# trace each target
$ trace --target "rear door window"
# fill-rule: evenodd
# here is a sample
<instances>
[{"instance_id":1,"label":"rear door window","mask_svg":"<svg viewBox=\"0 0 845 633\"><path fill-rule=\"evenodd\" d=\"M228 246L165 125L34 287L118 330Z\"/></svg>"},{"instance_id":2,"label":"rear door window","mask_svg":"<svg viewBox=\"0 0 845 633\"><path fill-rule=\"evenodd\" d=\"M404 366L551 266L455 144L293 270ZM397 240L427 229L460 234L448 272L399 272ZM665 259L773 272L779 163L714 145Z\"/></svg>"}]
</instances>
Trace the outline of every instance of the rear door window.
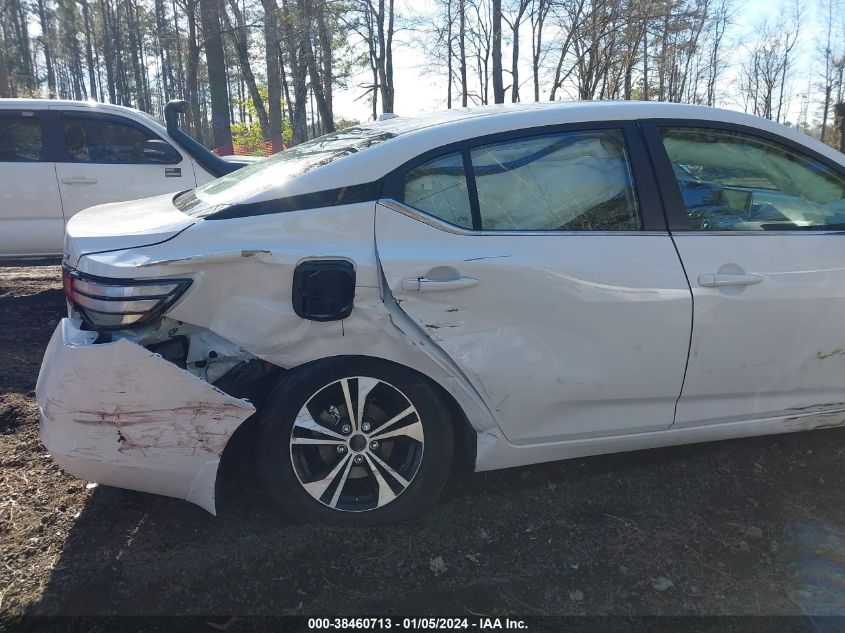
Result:
<instances>
[{"instance_id":1,"label":"rear door window","mask_svg":"<svg viewBox=\"0 0 845 633\"><path fill-rule=\"evenodd\" d=\"M43 160L43 143L40 117L35 112L0 112L0 162L37 162Z\"/></svg>"},{"instance_id":2,"label":"rear door window","mask_svg":"<svg viewBox=\"0 0 845 633\"><path fill-rule=\"evenodd\" d=\"M623 133L619 130L568 132L530 137L486 145L472 149L471 154L483 230L600 231L639 230L641 225Z\"/></svg>"},{"instance_id":3,"label":"rear door window","mask_svg":"<svg viewBox=\"0 0 845 633\"><path fill-rule=\"evenodd\" d=\"M402 199L407 204L454 225L486 231L638 231L642 225L624 133L620 128L589 131L570 131L550 134L534 135L476 146L466 150L448 153L413 168L405 174ZM477 203L478 214L474 224L472 210ZM470 174L465 173L464 164L470 165Z\"/></svg>"}]
</instances>

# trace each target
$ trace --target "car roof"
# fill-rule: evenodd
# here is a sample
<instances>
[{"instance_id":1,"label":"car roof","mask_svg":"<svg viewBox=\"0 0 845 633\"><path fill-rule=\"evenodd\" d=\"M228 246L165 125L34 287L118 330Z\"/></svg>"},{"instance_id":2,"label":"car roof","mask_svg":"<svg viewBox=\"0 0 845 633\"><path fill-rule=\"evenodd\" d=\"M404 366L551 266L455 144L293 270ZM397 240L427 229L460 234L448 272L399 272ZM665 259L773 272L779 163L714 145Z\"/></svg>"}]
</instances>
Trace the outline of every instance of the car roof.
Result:
<instances>
[{"instance_id":1,"label":"car roof","mask_svg":"<svg viewBox=\"0 0 845 633\"><path fill-rule=\"evenodd\" d=\"M502 131L559 124L617 120L684 119L724 122L754 127L790 137L789 130L797 133L801 143L805 143L812 138L789 127L764 118L740 112L701 105L646 101L555 101L549 102L502 104L457 108L405 117L397 116L384 120L363 124L367 127L400 134L444 126L449 127L466 124L473 120L473 127L478 129L489 128L491 133Z\"/></svg>"},{"instance_id":2,"label":"car roof","mask_svg":"<svg viewBox=\"0 0 845 633\"><path fill-rule=\"evenodd\" d=\"M329 163L288 182L266 190L254 197L255 201L317 190L325 187L325 182L332 182L335 188L378 180L388 171L428 151L466 140L519 130L530 134L531 128L594 122L661 120L706 121L746 126L774 134L797 143L845 166L845 156L828 146L796 129L762 118L739 112L706 106L658 102L614 101L559 101L541 103L497 105L454 109L407 117L399 116L360 125L363 129L394 134L389 140Z\"/></svg>"},{"instance_id":3,"label":"car roof","mask_svg":"<svg viewBox=\"0 0 845 633\"><path fill-rule=\"evenodd\" d=\"M31 98L4 98L0 100L0 108L5 108L54 109L87 107L95 109L108 110L112 110L131 113L137 113L141 111L124 106L99 102L91 100L74 100Z\"/></svg>"}]
</instances>

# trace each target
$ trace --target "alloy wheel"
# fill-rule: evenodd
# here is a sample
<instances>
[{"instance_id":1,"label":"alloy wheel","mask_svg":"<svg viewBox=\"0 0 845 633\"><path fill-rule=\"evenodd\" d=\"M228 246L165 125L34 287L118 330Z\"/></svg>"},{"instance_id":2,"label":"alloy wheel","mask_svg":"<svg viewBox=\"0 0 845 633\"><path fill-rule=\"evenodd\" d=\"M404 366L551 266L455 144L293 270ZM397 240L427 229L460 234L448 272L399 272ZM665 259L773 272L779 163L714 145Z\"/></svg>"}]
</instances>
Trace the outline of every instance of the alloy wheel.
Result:
<instances>
[{"instance_id":1,"label":"alloy wheel","mask_svg":"<svg viewBox=\"0 0 845 633\"><path fill-rule=\"evenodd\" d=\"M309 398L300 410L291 429L290 442L291 463L298 481L309 495L327 507L344 512L362 512L382 507L392 502L410 486L419 469L424 449L424 431L422 421L416 408L404 393L386 381L364 376L354 376L337 380L323 387Z\"/></svg>"}]
</instances>

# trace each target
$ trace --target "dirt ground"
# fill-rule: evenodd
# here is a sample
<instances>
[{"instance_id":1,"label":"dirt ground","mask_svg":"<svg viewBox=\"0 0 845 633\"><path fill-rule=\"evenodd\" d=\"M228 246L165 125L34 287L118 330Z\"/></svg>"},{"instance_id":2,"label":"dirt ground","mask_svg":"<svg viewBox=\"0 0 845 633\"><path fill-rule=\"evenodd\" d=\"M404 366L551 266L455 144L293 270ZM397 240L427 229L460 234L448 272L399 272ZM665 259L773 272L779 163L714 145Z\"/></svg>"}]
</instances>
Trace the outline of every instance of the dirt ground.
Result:
<instances>
[{"instance_id":1,"label":"dirt ground","mask_svg":"<svg viewBox=\"0 0 845 633\"><path fill-rule=\"evenodd\" d=\"M216 616L298 614L628 614L845 614L845 430L839 429L590 458L453 478L440 500L419 523L366 529L284 524L271 513L246 464L227 488L218 518L187 502L85 484L64 473L47 455L38 438L34 389L43 350L64 309L58 266L0 269L0 618L25 614L199 614Z\"/></svg>"}]
</instances>

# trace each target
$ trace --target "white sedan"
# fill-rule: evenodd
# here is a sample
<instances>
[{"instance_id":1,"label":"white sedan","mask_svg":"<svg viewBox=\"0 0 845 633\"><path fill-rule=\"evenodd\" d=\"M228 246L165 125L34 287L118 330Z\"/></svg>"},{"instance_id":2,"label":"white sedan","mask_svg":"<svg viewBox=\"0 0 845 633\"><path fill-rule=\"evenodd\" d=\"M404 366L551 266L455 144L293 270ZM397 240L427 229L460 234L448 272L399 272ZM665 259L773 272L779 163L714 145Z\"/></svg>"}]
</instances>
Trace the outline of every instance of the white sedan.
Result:
<instances>
[{"instance_id":1,"label":"white sedan","mask_svg":"<svg viewBox=\"0 0 845 633\"><path fill-rule=\"evenodd\" d=\"M437 497L456 459L482 471L586 455L845 425L845 160L841 154L794 130L751 116L699 106L607 102L507 106L458 110L367 124L313 140L186 193L88 209L68 223L64 272L69 311L48 345L37 387L42 437L51 455L71 473L92 481L183 498L214 512L218 465L234 434L253 429L255 461L267 493L289 517L361 524L406 520L421 512Z\"/></svg>"}]
</instances>

